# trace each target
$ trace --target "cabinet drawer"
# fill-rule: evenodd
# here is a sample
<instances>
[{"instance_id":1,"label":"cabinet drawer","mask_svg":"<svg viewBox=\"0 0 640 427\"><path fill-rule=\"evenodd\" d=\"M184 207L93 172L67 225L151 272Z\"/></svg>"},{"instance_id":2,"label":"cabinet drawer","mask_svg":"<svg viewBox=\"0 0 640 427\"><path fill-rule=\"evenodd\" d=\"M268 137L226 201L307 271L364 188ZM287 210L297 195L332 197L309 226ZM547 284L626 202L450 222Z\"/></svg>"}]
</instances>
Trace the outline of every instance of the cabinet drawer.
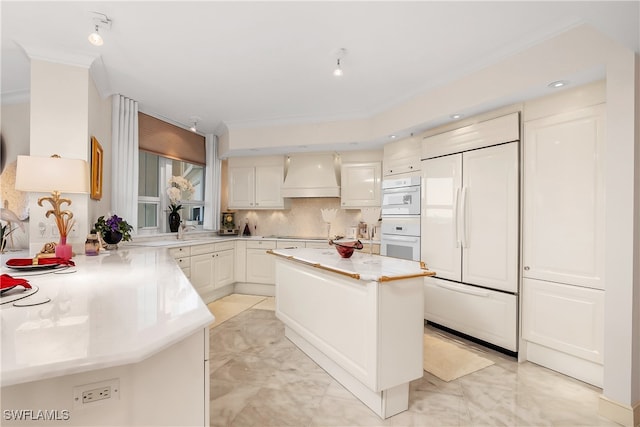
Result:
<instances>
[{"instance_id":1,"label":"cabinet drawer","mask_svg":"<svg viewBox=\"0 0 640 427\"><path fill-rule=\"evenodd\" d=\"M177 259L178 258L187 257L191 255L191 250L190 252L191 247L187 246L185 247L181 247L171 248L170 247L169 252L172 257Z\"/></svg>"},{"instance_id":2,"label":"cabinet drawer","mask_svg":"<svg viewBox=\"0 0 640 427\"><path fill-rule=\"evenodd\" d=\"M214 243L209 243L211 244L207 244L195 245L191 247L191 255L198 255L208 253L210 253L214 251Z\"/></svg>"},{"instance_id":3,"label":"cabinet drawer","mask_svg":"<svg viewBox=\"0 0 640 427\"><path fill-rule=\"evenodd\" d=\"M247 240L247 249L275 249L276 247L276 241L267 240L267 241L263 240L259 240L257 241L253 240L249 240L248 242Z\"/></svg>"},{"instance_id":4,"label":"cabinet drawer","mask_svg":"<svg viewBox=\"0 0 640 427\"><path fill-rule=\"evenodd\" d=\"M425 319L509 350L517 352L517 299L515 295L498 292L434 278L425 278Z\"/></svg>"},{"instance_id":5,"label":"cabinet drawer","mask_svg":"<svg viewBox=\"0 0 640 427\"><path fill-rule=\"evenodd\" d=\"M180 258L175 258L176 262L180 267L184 271L185 268L189 268L190 266L190 257L182 257Z\"/></svg>"},{"instance_id":6,"label":"cabinet drawer","mask_svg":"<svg viewBox=\"0 0 640 427\"><path fill-rule=\"evenodd\" d=\"M227 242L215 243L214 246L214 251L219 251L226 250L235 249L235 242L233 241L229 241Z\"/></svg>"}]
</instances>

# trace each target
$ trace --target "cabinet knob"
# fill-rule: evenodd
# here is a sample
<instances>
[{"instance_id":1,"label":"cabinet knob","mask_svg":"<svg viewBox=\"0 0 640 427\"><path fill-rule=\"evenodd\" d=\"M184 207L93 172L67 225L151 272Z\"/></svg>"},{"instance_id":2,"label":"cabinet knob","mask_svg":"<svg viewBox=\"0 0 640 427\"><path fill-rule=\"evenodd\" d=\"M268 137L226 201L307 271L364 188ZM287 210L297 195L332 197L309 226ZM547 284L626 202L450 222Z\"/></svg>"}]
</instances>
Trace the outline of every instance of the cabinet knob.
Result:
<instances>
[{"instance_id":1,"label":"cabinet knob","mask_svg":"<svg viewBox=\"0 0 640 427\"><path fill-rule=\"evenodd\" d=\"M413 169L413 166L410 166L410 169Z\"/></svg>"},{"instance_id":2,"label":"cabinet knob","mask_svg":"<svg viewBox=\"0 0 640 427\"><path fill-rule=\"evenodd\" d=\"M256 202L255 205L258 206L260 204Z\"/></svg>"},{"instance_id":3,"label":"cabinet knob","mask_svg":"<svg viewBox=\"0 0 640 427\"><path fill-rule=\"evenodd\" d=\"M530 269L530 267L528 266L524 266L524 270L527 271L531 270Z\"/></svg>"}]
</instances>

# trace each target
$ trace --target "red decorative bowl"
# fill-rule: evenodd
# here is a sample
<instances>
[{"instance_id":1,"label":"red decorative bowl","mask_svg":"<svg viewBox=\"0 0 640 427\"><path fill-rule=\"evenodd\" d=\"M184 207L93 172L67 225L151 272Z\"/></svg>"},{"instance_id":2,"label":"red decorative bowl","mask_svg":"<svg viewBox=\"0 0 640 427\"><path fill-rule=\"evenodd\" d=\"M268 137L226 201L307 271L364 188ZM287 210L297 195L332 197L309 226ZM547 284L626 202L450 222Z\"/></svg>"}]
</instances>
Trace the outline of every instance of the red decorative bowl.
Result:
<instances>
[{"instance_id":1,"label":"red decorative bowl","mask_svg":"<svg viewBox=\"0 0 640 427\"><path fill-rule=\"evenodd\" d=\"M347 258L351 257L355 249L359 250L363 248L363 244L359 240L354 242L355 241L347 242L338 242L331 240L328 242L332 245L334 245L337 251L342 258Z\"/></svg>"}]
</instances>

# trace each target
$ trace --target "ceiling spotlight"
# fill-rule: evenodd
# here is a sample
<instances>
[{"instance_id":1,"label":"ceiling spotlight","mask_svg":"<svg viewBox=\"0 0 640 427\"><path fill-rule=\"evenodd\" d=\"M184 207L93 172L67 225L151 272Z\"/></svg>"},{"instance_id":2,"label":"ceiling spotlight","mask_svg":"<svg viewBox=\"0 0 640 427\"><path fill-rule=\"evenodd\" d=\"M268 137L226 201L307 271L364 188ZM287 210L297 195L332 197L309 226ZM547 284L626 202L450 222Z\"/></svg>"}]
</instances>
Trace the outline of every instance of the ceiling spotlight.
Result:
<instances>
[{"instance_id":1,"label":"ceiling spotlight","mask_svg":"<svg viewBox=\"0 0 640 427\"><path fill-rule=\"evenodd\" d=\"M112 20L106 15L99 12L91 12L95 15L93 18L94 28L95 28L94 32L89 35L88 39L91 44L95 46L99 46L103 45L103 39L99 33L99 28L103 28L110 29Z\"/></svg>"},{"instance_id":2,"label":"ceiling spotlight","mask_svg":"<svg viewBox=\"0 0 640 427\"><path fill-rule=\"evenodd\" d=\"M553 88L560 88L565 86L568 85L568 81L562 80L558 80L560 81L555 81L548 84L548 87Z\"/></svg>"},{"instance_id":3,"label":"ceiling spotlight","mask_svg":"<svg viewBox=\"0 0 640 427\"><path fill-rule=\"evenodd\" d=\"M333 72L333 76L339 77L343 75L343 71L341 65L341 60L345 55L347 50L343 48L339 48L334 52L336 57L336 67Z\"/></svg>"},{"instance_id":4,"label":"ceiling spotlight","mask_svg":"<svg viewBox=\"0 0 640 427\"><path fill-rule=\"evenodd\" d=\"M89 35L88 39L91 44L97 46L102 46L103 44L103 40L99 33L99 26L95 24L95 31Z\"/></svg>"},{"instance_id":5,"label":"ceiling spotlight","mask_svg":"<svg viewBox=\"0 0 640 427\"><path fill-rule=\"evenodd\" d=\"M463 115L461 114L455 113L457 114L454 114L450 115L450 118L455 119L453 120L459 119L463 117Z\"/></svg>"},{"instance_id":6,"label":"ceiling spotlight","mask_svg":"<svg viewBox=\"0 0 640 427\"><path fill-rule=\"evenodd\" d=\"M190 121L192 124L189 129L193 132L197 132L197 123L200 119L199 117L195 116L194 116L190 118Z\"/></svg>"}]
</instances>

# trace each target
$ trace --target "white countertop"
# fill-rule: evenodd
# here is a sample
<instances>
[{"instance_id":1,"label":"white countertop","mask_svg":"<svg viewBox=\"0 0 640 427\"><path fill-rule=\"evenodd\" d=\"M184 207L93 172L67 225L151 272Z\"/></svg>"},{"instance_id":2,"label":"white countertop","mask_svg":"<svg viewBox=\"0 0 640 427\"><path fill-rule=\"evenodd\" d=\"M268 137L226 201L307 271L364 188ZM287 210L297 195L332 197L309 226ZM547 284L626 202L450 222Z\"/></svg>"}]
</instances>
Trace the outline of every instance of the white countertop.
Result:
<instances>
[{"instance_id":1,"label":"white countertop","mask_svg":"<svg viewBox=\"0 0 640 427\"><path fill-rule=\"evenodd\" d=\"M436 274L428 270L420 262L363 253L356 250L350 258L342 258L333 247L325 249L301 248L297 249L274 249L267 252L308 265L352 277L359 280L368 281L386 282L421 276L431 276Z\"/></svg>"},{"instance_id":2,"label":"white countertop","mask_svg":"<svg viewBox=\"0 0 640 427\"><path fill-rule=\"evenodd\" d=\"M247 236L249 237L235 235L225 236L212 235L211 233L195 233L191 234L187 233L183 239L177 239L175 234L160 237L154 236L138 236L131 241L121 243L120 246L125 247L168 247L166 248L177 247L192 246L202 244L239 240L240 241L284 241L327 242L328 239L320 237L298 237L290 236L286 237L274 236ZM364 244L372 243L375 244L380 244L380 240L373 240L359 239ZM346 239L350 241L354 239Z\"/></svg>"},{"instance_id":3,"label":"white countertop","mask_svg":"<svg viewBox=\"0 0 640 427\"><path fill-rule=\"evenodd\" d=\"M11 303L0 305L2 350L1 381L2 386L138 362L176 343L213 322L214 318L193 287L166 250L130 247L102 253L95 257L80 255L73 258L76 266L66 270L40 270L38 275L9 269L3 263L2 273L26 278L40 290L32 296L24 299L48 297L52 300L46 304L29 307L16 307Z\"/></svg>"}]
</instances>

